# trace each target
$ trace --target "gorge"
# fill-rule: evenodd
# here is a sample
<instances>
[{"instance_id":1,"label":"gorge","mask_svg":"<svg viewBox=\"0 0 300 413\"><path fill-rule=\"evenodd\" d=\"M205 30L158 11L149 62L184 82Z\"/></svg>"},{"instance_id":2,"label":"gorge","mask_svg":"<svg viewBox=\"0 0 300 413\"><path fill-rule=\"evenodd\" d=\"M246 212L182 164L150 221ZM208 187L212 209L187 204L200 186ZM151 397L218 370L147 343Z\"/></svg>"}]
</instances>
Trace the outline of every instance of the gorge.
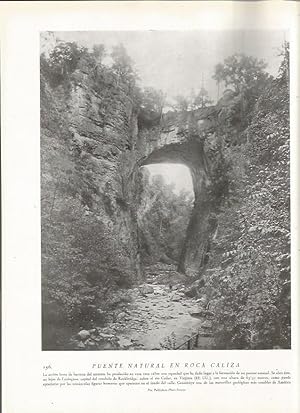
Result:
<instances>
[{"instance_id":1,"label":"gorge","mask_svg":"<svg viewBox=\"0 0 300 413\"><path fill-rule=\"evenodd\" d=\"M217 327L214 332L219 348L230 346L241 348L265 345L263 334L258 344L248 337L249 324L262 331L256 314L258 310L270 315L270 306L280 307L282 325L288 325L289 263L289 249L285 236L288 231L288 206L283 200L279 210L284 212L284 220L277 214L276 203L265 202L262 195L268 186L277 185L282 194L287 190L283 183L289 173L269 157L267 153L282 151L287 158L288 120L286 81L283 70L277 79L269 78L255 59L250 62L259 74L257 84L249 83L248 89L227 90L215 104L204 104L203 96L199 106L182 105L165 111L159 95L147 96L137 84L137 77L123 48L116 49L112 66L102 64L100 46L92 52L73 43L60 42L48 56L41 55L41 165L43 349L108 349L141 348L145 349L176 348L201 325L204 329L201 344L196 336L197 348L212 348L212 316ZM182 241L179 256L145 265L142 242L147 242L139 224L139 210L143 189L143 167L163 163L184 165L189 168L193 182L194 200L186 232L180 234ZM272 316L269 346L279 342L282 347L289 345L285 326L278 330L276 317ZM276 120L279 130L266 150L264 135L271 136L270 127ZM267 259L263 255L266 248L275 253ZM271 104L277 95L284 96L279 103ZM270 177L275 171L279 177L273 183ZM270 216L274 221L266 223L265 216ZM273 231L264 241L265 231ZM253 99L254 93L261 93L260 98ZM244 312L251 314L250 322ZM257 302L253 309L253 296ZM262 290L267 298L261 298Z\"/></svg>"}]
</instances>

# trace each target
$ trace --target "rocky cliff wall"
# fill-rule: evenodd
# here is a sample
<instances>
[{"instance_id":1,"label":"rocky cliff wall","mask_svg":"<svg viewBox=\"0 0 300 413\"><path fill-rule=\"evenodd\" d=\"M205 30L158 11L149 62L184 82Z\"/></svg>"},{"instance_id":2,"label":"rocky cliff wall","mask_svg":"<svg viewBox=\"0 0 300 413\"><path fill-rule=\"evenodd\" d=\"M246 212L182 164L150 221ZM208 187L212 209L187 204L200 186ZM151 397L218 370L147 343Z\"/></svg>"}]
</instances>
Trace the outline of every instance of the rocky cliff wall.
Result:
<instances>
[{"instance_id":1,"label":"rocky cliff wall","mask_svg":"<svg viewBox=\"0 0 300 413\"><path fill-rule=\"evenodd\" d=\"M61 232L61 241L66 242L71 236L77 221L92 227L96 219L93 247L86 252L79 246L80 254L85 254L87 265L83 272L89 277L89 273L96 274L101 267L121 272L126 268L131 274L132 279L136 281L143 276L140 264L137 219L137 208L140 188L139 177L139 166L153 163L172 162L185 164L190 168L194 184L195 204L180 261L179 268L181 272L196 274L203 263L210 231L209 221L210 209L208 194L210 183L208 163L203 148L203 135L211 132L214 109L198 110L191 114L171 113L164 115L153 125L144 125L139 116L130 88L126 84L118 83L108 70L103 68L96 73L82 61L77 69L66 82L53 88L46 79L42 78L41 93L41 128L42 184L42 219L43 239L47 239L50 224L63 226L68 219L74 223ZM93 267L88 262L89 254L93 254ZM110 248L105 247L107 235L110 239ZM111 256L111 247L115 252L114 260ZM101 272L93 278L103 278ZM46 258L50 253L44 250Z\"/></svg>"},{"instance_id":2,"label":"rocky cliff wall","mask_svg":"<svg viewBox=\"0 0 300 413\"><path fill-rule=\"evenodd\" d=\"M44 289L44 306L55 301L65 303L69 296L71 301L66 308L76 308L76 297L80 300L82 281L88 281L89 285L100 284L104 292L115 284L122 287L141 278L136 211L138 192L137 171L134 148L137 140L137 114L128 89L123 85L117 85L114 78L110 76L109 71L104 70L95 77L82 61L80 67L64 82L54 87L42 73L41 84L41 172L42 234L42 270ZM91 291L89 305L95 302L95 292ZM48 307L44 312L50 318L51 312ZM54 308L52 313L59 313ZM63 291L65 296L61 297Z\"/></svg>"}]
</instances>

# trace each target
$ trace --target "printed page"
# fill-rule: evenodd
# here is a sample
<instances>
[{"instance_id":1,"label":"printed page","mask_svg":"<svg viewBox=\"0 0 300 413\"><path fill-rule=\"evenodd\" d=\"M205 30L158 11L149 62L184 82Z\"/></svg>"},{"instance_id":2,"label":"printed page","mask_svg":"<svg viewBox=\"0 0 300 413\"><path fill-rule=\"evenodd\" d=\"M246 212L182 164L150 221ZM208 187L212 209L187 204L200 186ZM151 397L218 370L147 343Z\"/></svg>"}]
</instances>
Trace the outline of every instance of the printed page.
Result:
<instances>
[{"instance_id":1,"label":"printed page","mask_svg":"<svg viewBox=\"0 0 300 413\"><path fill-rule=\"evenodd\" d=\"M298 66L299 6L293 2L136 2L87 2L31 3L3 2L1 6L1 53L3 174L3 411L21 413L96 412L232 412L298 412L298 278L298 135L299 85Z\"/></svg>"}]
</instances>

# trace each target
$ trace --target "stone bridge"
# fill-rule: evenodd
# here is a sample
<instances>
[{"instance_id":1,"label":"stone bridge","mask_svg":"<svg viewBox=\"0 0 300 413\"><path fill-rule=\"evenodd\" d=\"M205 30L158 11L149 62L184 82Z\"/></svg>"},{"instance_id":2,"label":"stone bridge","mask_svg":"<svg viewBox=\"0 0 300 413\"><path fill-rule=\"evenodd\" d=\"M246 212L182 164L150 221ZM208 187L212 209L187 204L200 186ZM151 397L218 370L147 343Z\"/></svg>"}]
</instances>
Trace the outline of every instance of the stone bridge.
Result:
<instances>
[{"instance_id":1,"label":"stone bridge","mask_svg":"<svg viewBox=\"0 0 300 413\"><path fill-rule=\"evenodd\" d=\"M139 154L138 161L139 166L161 163L169 163L182 164L188 167L191 173L195 198L193 210L187 230L185 240L178 267L179 271L183 272L189 275L197 274L205 264L209 250L211 234L215 229L216 224L211 217L212 209L209 198L209 190L211 183L209 163L204 148L204 140L213 135L216 122L217 112L216 107L213 106L184 113L170 112L162 116L155 125L144 125L140 121L137 143L137 150Z\"/></svg>"}]
</instances>

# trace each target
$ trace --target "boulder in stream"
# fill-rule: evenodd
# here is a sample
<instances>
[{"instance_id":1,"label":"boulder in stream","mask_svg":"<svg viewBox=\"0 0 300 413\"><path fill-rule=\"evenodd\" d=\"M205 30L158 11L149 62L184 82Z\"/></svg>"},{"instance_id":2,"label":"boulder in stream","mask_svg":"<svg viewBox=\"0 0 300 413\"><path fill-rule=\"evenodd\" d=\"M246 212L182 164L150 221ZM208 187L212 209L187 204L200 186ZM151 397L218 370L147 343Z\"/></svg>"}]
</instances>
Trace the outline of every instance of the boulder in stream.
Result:
<instances>
[{"instance_id":1,"label":"boulder in stream","mask_svg":"<svg viewBox=\"0 0 300 413\"><path fill-rule=\"evenodd\" d=\"M141 286L140 289L141 294L152 294L154 292L154 288L152 286L145 284Z\"/></svg>"},{"instance_id":2,"label":"boulder in stream","mask_svg":"<svg viewBox=\"0 0 300 413\"><path fill-rule=\"evenodd\" d=\"M79 334L77 334L80 339L84 341L85 340L90 337L90 332L87 330L82 330L77 333Z\"/></svg>"}]
</instances>

